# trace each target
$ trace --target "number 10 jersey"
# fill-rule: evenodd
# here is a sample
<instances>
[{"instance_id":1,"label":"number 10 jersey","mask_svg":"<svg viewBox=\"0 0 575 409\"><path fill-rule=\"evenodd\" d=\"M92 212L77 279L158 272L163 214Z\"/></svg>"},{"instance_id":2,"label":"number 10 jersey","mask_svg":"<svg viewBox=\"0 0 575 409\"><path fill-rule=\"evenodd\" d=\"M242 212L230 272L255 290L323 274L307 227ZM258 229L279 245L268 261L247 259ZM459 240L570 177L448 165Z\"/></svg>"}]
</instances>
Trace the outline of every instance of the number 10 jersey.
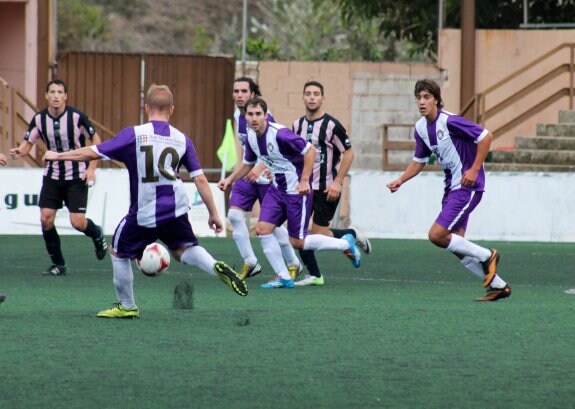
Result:
<instances>
[{"instance_id":1,"label":"number 10 jersey","mask_svg":"<svg viewBox=\"0 0 575 409\"><path fill-rule=\"evenodd\" d=\"M128 216L136 216L138 225L152 228L162 221L180 216L190 211L189 200L180 177L180 168L183 164L192 178L203 173L192 141L181 132L166 122L160 121L152 121L145 124L124 129L113 138L96 146L92 147L103 159L110 159L119 161L125 164L129 173L130 189L130 207Z\"/></svg>"}]
</instances>

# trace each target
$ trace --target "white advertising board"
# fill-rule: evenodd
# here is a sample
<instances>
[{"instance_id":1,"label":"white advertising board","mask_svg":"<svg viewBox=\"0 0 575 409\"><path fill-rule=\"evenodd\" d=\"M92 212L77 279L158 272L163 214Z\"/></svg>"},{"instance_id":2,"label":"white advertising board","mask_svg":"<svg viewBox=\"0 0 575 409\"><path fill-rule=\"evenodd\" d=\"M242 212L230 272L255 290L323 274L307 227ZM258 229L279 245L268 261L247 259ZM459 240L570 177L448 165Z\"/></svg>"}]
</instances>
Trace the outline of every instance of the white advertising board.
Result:
<instances>
[{"instance_id":1,"label":"white advertising board","mask_svg":"<svg viewBox=\"0 0 575 409\"><path fill-rule=\"evenodd\" d=\"M2 168L0 172L0 234L41 234L38 200L42 182L42 169ZM96 183L89 191L87 214L95 223L102 226L106 235L112 235L119 221L126 215L129 207L129 183L128 174L125 169L97 169ZM198 237L217 236L207 225L208 213L193 183L185 183L190 200L191 208L188 214L195 233ZM65 207L57 212L56 223L59 234L82 234L73 229L69 221L69 213ZM219 214L225 224L225 201L224 194L217 188L216 184L210 184ZM225 231L219 235L225 236Z\"/></svg>"},{"instance_id":2,"label":"white advertising board","mask_svg":"<svg viewBox=\"0 0 575 409\"><path fill-rule=\"evenodd\" d=\"M575 223L573 219L572 211L575 201L575 173L501 172L488 172L485 191L482 201L470 217L466 237L472 240L531 241L554 242L575 242ZM433 172L423 172L403 185L396 193L391 194L385 185L400 176L400 172L355 171L351 173L350 196L350 213L351 223L361 229L370 237L427 239L427 233L440 211L443 192L443 173Z\"/></svg>"}]
</instances>

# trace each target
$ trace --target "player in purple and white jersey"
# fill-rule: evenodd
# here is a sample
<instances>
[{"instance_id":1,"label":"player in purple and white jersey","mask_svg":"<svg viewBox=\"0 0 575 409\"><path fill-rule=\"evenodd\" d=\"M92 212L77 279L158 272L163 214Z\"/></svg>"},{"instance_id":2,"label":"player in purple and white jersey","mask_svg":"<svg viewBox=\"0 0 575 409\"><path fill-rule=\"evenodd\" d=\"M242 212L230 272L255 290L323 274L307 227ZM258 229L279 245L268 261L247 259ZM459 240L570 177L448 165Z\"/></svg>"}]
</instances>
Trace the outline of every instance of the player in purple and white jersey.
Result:
<instances>
[{"instance_id":1,"label":"player in purple and white jersey","mask_svg":"<svg viewBox=\"0 0 575 409\"><path fill-rule=\"evenodd\" d=\"M280 246L273 235L274 228L281 225L286 221L291 244L294 248L310 250L340 250L349 257L356 268L360 266L360 255L352 235L347 235L339 239L322 235L307 234L307 228L311 214L313 194L309 184L316 153L314 146L284 126L267 122L267 104L261 97L256 97L246 102L246 116L250 128L245 149L243 164L225 179L217 184L224 191L236 180L248 175L259 160L263 161L273 176L273 180L263 201L258 222L256 226L256 232L262 244L263 250L276 275L275 279L261 286L265 288L293 288L294 282L282 259Z\"/></svg>"},{"instance_id":2,"label":"player in purple and white jersey","mask_svg":"<svg viewBox=\"0 0 575 409\"><path fill-rule=\"evenodd\" d=\"M71 225L76 229L92 239L94 244L97 258L101 260L105 257L107 247L102 228L85 216L88 197L88 188L95 183L96 162L49 161L45 163L43 183L39 199L39 204L41 215L41 226L46 248L53 264L42 274L49 276L65 275L67 270L66 263L61 248L60 238L54 223L57 211L65 204L69 211ZM85 147L88 139L94 144L101 143L100 138L86 115L74 108L66 105L67 97L67 86L62 80L52 80L47 84L46 91L47 108L35 114L31 121L23 142L16 148L9 150L12 159L27 155L33 146L41 139L46 146L47 151L66 152Z\"/></svg>"},{"instance_id":3,"label":"player in purple and white jersey","mask_svg":"<svg viewBox=\"0 0 575 409\"><path fill-rule=\"evenodd\" d=\"M145 107L149 122L138 126L126 128L113 138L99 145L65 153L47 152L44 160L77 160L113 159L123 162L128 170L130 183L130 205L128 213L118 225L112 239L111 254L116 292L119 302L110 309L99 312L97 316L108 318L134 318L139 316L139 310L135 303L133 291L133 272L130 260L140 259L146 246L159 239L165 243L175 258L182 263L195 266L219 278L239 295L247 296L247 286L237 273L222 261L216 261L198 242L188 218L189 200L180 177L180 167L185 167L193 179L199 194L209 213L208 224L215 232L221 232L223 228L209 185L198 160L192 141L168 123L174 109L172 92L166 85L152 85L148 90Z\"/></svg>"},{"instance_id":4,"label":"player in purple and white jersey","mask_svg":"<svg viewBox=\"0 0 575 409\"><path fill-rule=\"evenodd\" d=\"M466 119L443 110L443 104L440 87L433 80L421 80L416 83L414 92L418 107L422 117L415 125L414 135L416 144L413 160L401 176L387 185L391 192L395 192L406 182L421 172L433 152L436 156L445 174L445 186L441 212L427 234L431 242L440 247L445 248L457 256L465 267L482 280L488 292L478 301L494 301L511 296L511 287L496 274L499 257L497 250L484 248L464 238L470 214L481 201L485 185L485 174L483 164L488 153L493 136L490 132L477 124Z\"/></svg>"},{"instance_id":5,"label":"player in purple and white jersey","mask_svg":"<svg viewBox=\"0 0 575 409\"><path fill-rule=\"evenodd\" d=\"M368 255L371 251L371 245L368 239L355 228L341 229L330 229L330 224L335 214L340 200L343 180L350 168L354 158L354 153L346 130L338 120L325 112L322 106L325 98L323 85L315 80L304 83L303 92L303 99L306 111L306 115L294 121L291 129L303 138L312 143L317 151L312 173L313 211L311 233L316 234L322 234L339 238L349 234L356 238L356 244ZM300 256L309 273L305 278L295 283L296 286L319 286L324 284L324 279L312 250L299 250Z\"/></svg>"},{"instance_id":6,"label":"player in purple and white jersey","mask_svg":"<svg viewBox=\"0 0 575 409\"><path fill-rule=\"evenodd\" d=\"M257 275L261 272L261 267L251 245L249 231L246 221L246 213L251 212L256 201L261 204L271 181L267 178L268 171L264 164L260 162L254 168L248 176L235 182L230 195L228 217L233 228L233 237L244 263L239 275L244 279ZM233 97L236 108L234 115L234 122L236 141L238 148L238 163L236 167L241 166L248 130L244 107L245 103L250 99L261 95L259 87L250 77L241 77L234 80L233 91ZM285 227L280 226L275 229L273 234L281 245L282 253L291 275L295 277L301 270L300 263L290 242L288 233ZM273 116L268 112L268 121L274 122Z\"/></svg>"}]
</instances>

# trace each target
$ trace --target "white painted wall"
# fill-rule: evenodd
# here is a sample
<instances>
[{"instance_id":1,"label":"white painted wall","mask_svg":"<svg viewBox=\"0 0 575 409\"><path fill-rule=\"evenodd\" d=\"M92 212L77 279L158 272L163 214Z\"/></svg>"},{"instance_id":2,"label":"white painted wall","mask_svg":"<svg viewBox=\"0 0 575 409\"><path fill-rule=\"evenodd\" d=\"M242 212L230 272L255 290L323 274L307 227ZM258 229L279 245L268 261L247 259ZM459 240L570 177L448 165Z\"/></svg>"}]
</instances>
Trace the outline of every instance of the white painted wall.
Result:
<instances>
[{"instance_id":1,"label":"white painted wall","mask_svg":"<svg viewBox=\"0 0 575 409\"><path fill-rule=\"evenodd\" d=\"M572 211L575 201L575 173L503 173L487 173L487 185L483 200L471 216L466 237L472 240L575 242L575 222ZM443 174L436 172L424 172L402 186L398 192L391 194L385 185L399 176L400 172L356 171L351 173L350 194L350 215L351 223L364 231L370 237L427 239L427 232L440 210L443 187ZM42 177L40 169L2 168L0 172L0 234L40 234L39 209L32 201L40 192ZM120 219L126 214L129 202L128 179L126 170L97 169L97 185L90 189L87 216L103 226L106 234L111 235ZM210 236L215 234L207 228L207 211L199 199L193 183L187 183L189 197L193 204L189 216L197 236ZM59 210L56 224L61 234L79 234L70 226L67 210ZM220 217L225 218L224 197L215 184L211 184Z\"/></svg>"},{"instance_id":2,"label":"white painted wall","mask_svg":"<svg viewBox=\"0 0 575 409\"><path fill-rule=\"evenodd\" d=\"M575 220L573 216L573 209L575 201L575 173L487 173L486 191L480 204L472 214L468 226L466 237L472 240L531 241L554 242L575 242ZM424 172L406 183L396 193L391 194L385 185L398 177L401 172L357 171L351 173L350 196L350 213L351 223L361 229L370 237L391 238L408 238L427 239L427 233L440 211L443 192L443 173L435 172Z\"/></svg>"},{"instance_id":3,"label":"white painted wall","mask_svg":"<svg viewBox=\"0 0 575 409\"><path fill-rule=\"evenodd\" d=\"M42 169L2 168L0 172L0 225L0 234L41 234L40 219L40 213L37 202L42 182ZM128 174L125 169L97 169L96 184L89 191L87 214L95 223L102 226L106 235L112 235L118 223L127 213L129 206L129 183ZM192 208L188 214L196 236L217 236L207 225L208 215L206 206L201 202L194 183L185 183ZM64 208L57 212L56 226L60 234L81 234L71 227L68 210ZM217 187L215 183L210 184L220 217L225 224L225 203L224 194Z\"/></svg>"}]
</instances>

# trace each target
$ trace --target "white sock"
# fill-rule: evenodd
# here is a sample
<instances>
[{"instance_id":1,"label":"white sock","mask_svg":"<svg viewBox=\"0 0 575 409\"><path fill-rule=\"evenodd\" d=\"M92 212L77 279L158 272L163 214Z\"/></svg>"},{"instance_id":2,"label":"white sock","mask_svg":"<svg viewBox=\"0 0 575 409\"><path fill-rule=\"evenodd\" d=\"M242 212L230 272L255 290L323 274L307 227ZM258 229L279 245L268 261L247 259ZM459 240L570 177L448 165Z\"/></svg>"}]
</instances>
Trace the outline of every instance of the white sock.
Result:
<instances>
[{"instance_id":1,"label":"white sock","mask_svg":"<svg viewBox=\"0 0 575 409\"><path fill-rule=\"evenodd\" d=\"M451 239L449 244L447 248L450 252L455 253L462 256L471 256L476 258L480 261L484 261L488 259L491 255L491 251L483 247L477 245L456 234L451 234Z\"/></svg>"},{"instance_id":2,"label":"white sock","mask_svg":"<svg viewBox=\"0 0 575 409\"><path fill-rule=\"evenodd\" d=\"M292 279L289 273L281 255L281 249L279 244L277 240L272 233L268 235L264 235L258 236L261 242L264 254L265 254L267 259L275 273L283 279Z\"/></svg>"},{"instance_id":3,"label":"white sock","mask_svg":"<svg viewBox=\"0 0 575 409\"><path fill-rule=\"evenodd\" d=\"M474 275L483 280L484 278L484 273L483 268L478 259L474 257L469 256L465 256L464 258L460 260L464 267L471 271Z\"/></svg>"},{"instance_id":4,"label":"white sock","mask_svg":"<svg viewBox=\"0 0 575 409\"><path fill-rule=\"evenodd\" d=\"M283 258L288 266L299 266L300 262L295 253L295 251L289 240L289 234L287 230L284 226L279 226L274 229L273 234L277 240L281 248Z\"/></svg>"},{"instance_id":5,"label":"white sock","mask_svg":"<svg viewBox=\"0 0 575 409\"><path fill-rule=\"evenodd\" d=\"M343 251L347 249L349 245L348 241L344 239L340 239L332 237L319 234L311 234L306 236L304 240L304 250L339 250Z\"/></svg>"},{"instance_id":6,"label":"white sock","mask_svg":"<svg viewBox=\"0 0 575 409\"><path fill-rule=\"evenodd\" d=\"M123 307L128 308L136 307L135 306L133 287L133 283L134 279L131 260L127 258L119 258L110 254L112 260L113 270L113 280L118 300Z\"/></svg>"},{"instance_id":7,"label":"white sock","mask_svg":"<svg viewBox=\"0 0 575 409\"><path fill-rule=\"evenodd\" d=\"M251 266L257 265L257 258L253 250L250 240L249 230L246 223L245 212L238 209L230 209L228 212L228 218L233 228L233 238L241 256L245 263Z\"/></svg>"},{"instance_id":8,"label":"white sock","mask_svg":"<svg viewBox=\"0 0 575 409\"><path fill-rule=\"evenodd\" d=\"M465 256L461 261L464 266L476 276L483 280L484 276L483 268L478 259L469 256ZM490 287L495 288L503 288L507 283L503 280L496 274L490 284Z\"/></svg>"},{"instance_id":9,"label":"white sock","mask_svg":"<svg viewBox=\"0 0 575 409\"><path fill-rule=\"evenodd\" d=\"M495 275L492 281L489 285L492 289L493 288L499 289L504 287L508 284L503 280L496 274Z\"/></svg>"},{"instance_id":10,"label":"white sock","mask_svg":"<svg viewBox=\"0 0 575 409\"><path fill-rule=\"evenodd\" d=\"M193 246L186 248L182 255L180 259L183 264L192 265L197 267L215 277L215 272L214 268L216 261L203 247L199 246Z\"/></svg>"}]
</instances>

